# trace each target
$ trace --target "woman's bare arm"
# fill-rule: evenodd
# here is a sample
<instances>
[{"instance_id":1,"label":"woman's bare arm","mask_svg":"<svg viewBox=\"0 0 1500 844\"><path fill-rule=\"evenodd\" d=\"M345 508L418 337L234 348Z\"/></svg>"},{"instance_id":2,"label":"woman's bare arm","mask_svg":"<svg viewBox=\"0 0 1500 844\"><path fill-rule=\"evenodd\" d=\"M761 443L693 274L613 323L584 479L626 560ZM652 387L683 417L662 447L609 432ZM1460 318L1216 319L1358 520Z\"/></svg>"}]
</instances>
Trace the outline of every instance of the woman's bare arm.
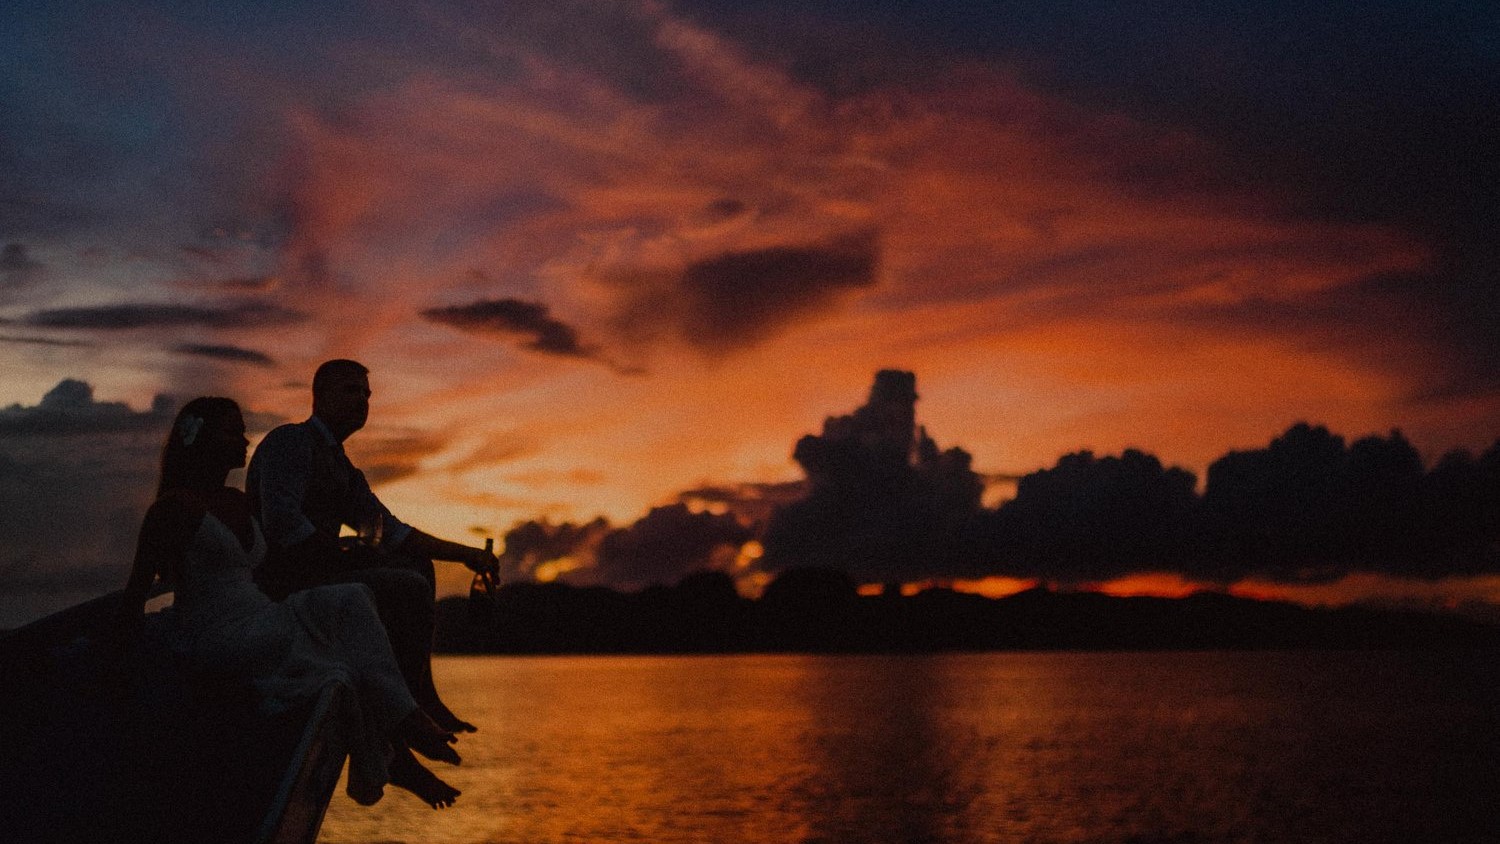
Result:
<instances>
[{"instance_id":1,"label":"woman's bare arm","mask_svg":"<svg viewBox=\"0 0 1500 844\"><path fill-rule=\"evenodd\" d=\"M205 509L201 501L189 496L169 494L155 501L144 518L118 619L123 632L132 631L139 626L144 612L144 606L151 587L158 576L171 583L181 576L180 568L188 543L203 517Z\"/></svg>"}]
</instances>

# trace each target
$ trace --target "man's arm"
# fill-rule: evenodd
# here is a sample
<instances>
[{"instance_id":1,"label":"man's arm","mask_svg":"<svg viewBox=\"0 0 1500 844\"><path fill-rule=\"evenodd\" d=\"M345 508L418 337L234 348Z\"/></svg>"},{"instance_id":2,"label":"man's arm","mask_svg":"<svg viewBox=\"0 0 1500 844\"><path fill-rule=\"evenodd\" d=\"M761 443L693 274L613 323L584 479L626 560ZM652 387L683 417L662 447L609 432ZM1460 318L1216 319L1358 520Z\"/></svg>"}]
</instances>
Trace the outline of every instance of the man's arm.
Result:
<instances>
[{"instance_id":1,"label":"man's arm","mask_svg":"<svg viewBox=\"0 0 1500 844\"><path fill-rule=\"evenodd\" d=\"M492 552L483 548L476 548L441 539L412 527L400 546L400 550L419 556L439 560L462 562L469 568L476 572L493 569L498 564L498 560Z\"/></svg>"},{"instance_id":2,"label":"man's arm","mask_svg":"<svg viewBox=\"0 0 1500 844\"><path fill-rule=\"evenodd\" d=\"M354 493L360 521L371 522L378 518L382 524L382 545L416 556L430 559L461 562L476 572L493 568L499 563L493 553L485 549L467 546L439 538L410 526L395 517L371 490L362 471L356 469L354 475Z\"/></svg>"}]
</instances>

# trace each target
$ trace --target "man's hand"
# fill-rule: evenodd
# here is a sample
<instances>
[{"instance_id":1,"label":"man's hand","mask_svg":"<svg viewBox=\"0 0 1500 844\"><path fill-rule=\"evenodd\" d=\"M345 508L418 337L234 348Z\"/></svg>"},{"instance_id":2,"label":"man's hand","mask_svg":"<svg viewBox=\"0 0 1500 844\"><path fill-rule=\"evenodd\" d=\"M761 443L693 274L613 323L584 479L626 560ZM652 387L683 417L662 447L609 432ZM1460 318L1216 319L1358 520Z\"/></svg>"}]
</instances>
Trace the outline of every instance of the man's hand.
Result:
<instances>
[{"instance_id":1,"label":"man's hand","mask_svg":"<svg viewBox=\"0 0 1500 844\"><path fill-rule=\"evenodd\" d=\"M468 548L468 555L462 561L468 568L477 573L494 572L498 570L498 559L492 551L486 548Z\"/></svg>"}]
</instances>

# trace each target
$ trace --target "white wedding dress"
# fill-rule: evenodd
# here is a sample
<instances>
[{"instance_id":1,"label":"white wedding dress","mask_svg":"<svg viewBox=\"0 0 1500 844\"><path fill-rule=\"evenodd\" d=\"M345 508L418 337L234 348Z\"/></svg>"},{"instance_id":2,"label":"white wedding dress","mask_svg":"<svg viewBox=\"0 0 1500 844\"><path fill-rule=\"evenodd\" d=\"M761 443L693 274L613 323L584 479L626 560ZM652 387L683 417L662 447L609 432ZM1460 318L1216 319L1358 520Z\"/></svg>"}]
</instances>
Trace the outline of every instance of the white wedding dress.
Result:
<instances>
[{"instance_id":1,"label":"white wedding dress","mask_svg":"<svg viewBox=\"0 0 1500 844\"><path fill-rule=\"evenodd\" d=\"M348 795L365 806L378 801L389 778L389 731L417 707L400 673L368 587L357 584L328 585L294 593L282 602L271 601L253 582L252 571L266 553L266 543L257 524L252 548L246 551L232 530L211 513L206 513L188 547L174 599L174 647L198 672L250 681L257 693L262 711L272 715L316 696L331 682L346 686L344 710L340 715L349 750Z\"/></svg>"}]
</instances>

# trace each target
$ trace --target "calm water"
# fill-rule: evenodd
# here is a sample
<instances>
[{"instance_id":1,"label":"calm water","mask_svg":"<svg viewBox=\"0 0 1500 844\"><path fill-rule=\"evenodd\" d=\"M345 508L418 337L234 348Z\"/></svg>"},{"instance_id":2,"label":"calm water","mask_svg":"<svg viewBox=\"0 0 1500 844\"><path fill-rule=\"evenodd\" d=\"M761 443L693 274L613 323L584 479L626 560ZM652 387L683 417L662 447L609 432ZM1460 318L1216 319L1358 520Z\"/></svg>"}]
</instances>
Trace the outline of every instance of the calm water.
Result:
<instances>
[{"instance_id":1,"label":"calm water","mask_svg":"<svg viewBox=\"0 0 1500 844\"><path fill-rule=\"evenodd\" d=\"M1347 842L1500 841L1500 677L1496 656L1344 653L1196 654L993 654L925 656L743 656L723 657L443 658L438 663L439 684L453 709L481 725L481 733L461 739L464 766L439 771L464 793L456 807L436 813L394 788L373 810L356 806L340 790L328 812L321 842L464 842L1101 842Z\"/></svg>"}]
</instances>

